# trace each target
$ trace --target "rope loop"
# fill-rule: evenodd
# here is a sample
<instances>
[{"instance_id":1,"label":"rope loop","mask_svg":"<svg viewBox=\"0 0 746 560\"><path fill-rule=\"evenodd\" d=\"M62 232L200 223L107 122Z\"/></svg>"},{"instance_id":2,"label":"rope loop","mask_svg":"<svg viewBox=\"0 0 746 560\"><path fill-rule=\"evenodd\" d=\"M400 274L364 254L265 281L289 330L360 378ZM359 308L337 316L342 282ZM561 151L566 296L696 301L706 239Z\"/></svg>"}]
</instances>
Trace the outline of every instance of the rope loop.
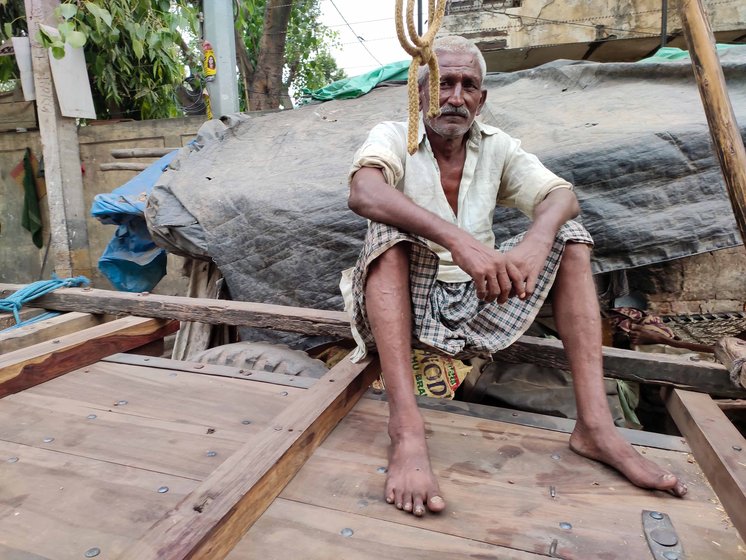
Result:
<instances>
[{"instance_id":1,"label":"rope loop","mask_svg":"<svg viewBox=\"0 0 746 560\"><path fill-rule=\"evenodd\" d=\"M427 118L435 118L440 114L439 101L439 74L437 57L432 47L433 40L442 22L445 10L446 0L429 0L428 12L429 16L429 22L428 31L421 37L417 32L414 25L414 10L415 0L407 0L406 20L408 36L404 29L403 0L396 0L395 11L395 17L397 36L402 47L413 59L410 65L408 76L408 151L411 156L417 151L417 139L419 109L417 76L419 66L427 65L429 69L429 84L430 104L427 110Z\"/></svg>"},{"instance_id":2,"label":"rope loop","mask_svg":"<svg viewBox=\"0 0 746 560\"><path fill-rule=\"evenodd\" d=\"M34 282L25 286L7 297L0 300L0 312L12 312L16 321L17 326L22 324L20 317L20 310L24 304L59 288L65 287L86 286L90 284L89 280L83 276L61 279L53 274L52 279Z\"/></svg>"}]
</instances>

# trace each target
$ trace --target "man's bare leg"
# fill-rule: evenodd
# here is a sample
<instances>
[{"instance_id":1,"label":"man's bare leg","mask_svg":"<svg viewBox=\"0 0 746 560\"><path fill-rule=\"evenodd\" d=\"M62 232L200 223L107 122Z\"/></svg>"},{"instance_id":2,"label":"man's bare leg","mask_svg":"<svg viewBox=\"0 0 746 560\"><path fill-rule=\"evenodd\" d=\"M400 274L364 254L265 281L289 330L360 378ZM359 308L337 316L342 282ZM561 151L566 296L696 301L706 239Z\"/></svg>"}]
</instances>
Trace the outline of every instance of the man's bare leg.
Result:
<instances>
[{"instance_id":1,"label":"man's bare leg","mask_svg":"<svg viewBox=\"0 0 746 560\"><path fill-rule=\"evenodd\" d=\"M418 516L424 515L426 506L430 511L437 512L443 510L446 504L441 496L437 481L432 471L425 437L424 422L416 404L411 363L411 343L412 323L409 284L409 243L399 243L379 257L370 265L365 290L366 309L379 355L387 394L390 412L388 432L391 440L385 495L386 501Z\"/></svg>"},{"instance_id":2,"label":"man's bare leg","mask_svg":"<svg viewBox=\"0 0 746 560\"><path fill-rule=\"evenodd\" d=\"M573 378L578 414L578 419L570 440L570 448L579 454L602 462L618 470L634 484L641 487L668 491L677 496L683 496L688 489L676 476L640 455L620 434L613 423L606 397L602 375L601 323L595 288L592 278L590 264L590 248L583 244L569 243L566 247L553 290L553 305L555 320L566 351Z\"/></svg>"}]
</instances>

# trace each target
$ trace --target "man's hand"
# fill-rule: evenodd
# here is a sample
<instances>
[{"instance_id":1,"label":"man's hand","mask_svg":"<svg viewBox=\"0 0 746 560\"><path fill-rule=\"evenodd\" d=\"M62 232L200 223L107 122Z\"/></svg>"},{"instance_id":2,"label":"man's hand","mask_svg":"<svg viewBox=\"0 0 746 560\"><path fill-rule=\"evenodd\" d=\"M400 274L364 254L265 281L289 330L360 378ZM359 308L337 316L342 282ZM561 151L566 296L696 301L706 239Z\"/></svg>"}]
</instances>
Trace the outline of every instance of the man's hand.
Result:
<instances>
[{"instance_id":1,"label":"man's hand","mask_svg":"<svg viewBox=\"0 0 746 560\"><path fill-rule=\"evenodd\" d=\"M525 285L524 293L516 292L521 299L526 299L531 296L534 292L538 278L544 267L551 250L553 240L540 240L527 237L514 248L506 253L505 255L518 270L521 280Z\"/></svg>"},{"instance_id":2,"label":"man's hand","mask_svg":"<svg viewBox=\"0 0 746 560\"><path fill-rule=\"evenodd\" d=\"M454 262L474 279L477 296L483 301L505 303L509 297L516 296L525 301L534 291L537 281L551 249L551 241L546 242L535 239L526 239L513 249L505 253L488 248L469 236L452 251Z\"/></svg>"},{"instance_id":3,"label":"man's hand","mask_svg":"<svg viewBox=\"0 0 746 560\"><path fill-rule=\"evenodd\" d=\"M470 276L474 280L477 297L486 302L497 301L502 304L513 295L525 296L525 279L520 270L508 255L485 246L466 233L464 242L456 245L451 251L454 263Z\"/></svg>"}]
</instances>

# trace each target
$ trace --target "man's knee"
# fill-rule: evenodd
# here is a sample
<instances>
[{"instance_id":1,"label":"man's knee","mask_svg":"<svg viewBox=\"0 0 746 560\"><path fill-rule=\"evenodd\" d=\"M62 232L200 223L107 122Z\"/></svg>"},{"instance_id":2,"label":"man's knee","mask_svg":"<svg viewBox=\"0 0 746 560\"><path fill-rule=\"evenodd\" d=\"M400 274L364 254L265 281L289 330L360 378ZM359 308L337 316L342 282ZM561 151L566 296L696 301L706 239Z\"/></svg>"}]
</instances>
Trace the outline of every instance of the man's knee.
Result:
<instances>
[{"instance_id":1,"label":"man's knee","mask_svg":"<svg viewBox=\"0 0 746 560\"><path fill-rule=\"evenodd\" d=\"M585 243L567 242L560 263L561 268L572 270L584 270L590 267L591 247Z\"/></svg>"},{"instance_id":2,"label":"man's knee","mask_svg":"<svg viewBox=\"0 0 746 560\"><path fill-rule=\"evenodd\" d=\"M409 243L401 242L395 244L380 255L369 264L368 274L374 274L378 272L392 273L398 271L408 271L409 267Z\"/></svg>"}]
</instances>

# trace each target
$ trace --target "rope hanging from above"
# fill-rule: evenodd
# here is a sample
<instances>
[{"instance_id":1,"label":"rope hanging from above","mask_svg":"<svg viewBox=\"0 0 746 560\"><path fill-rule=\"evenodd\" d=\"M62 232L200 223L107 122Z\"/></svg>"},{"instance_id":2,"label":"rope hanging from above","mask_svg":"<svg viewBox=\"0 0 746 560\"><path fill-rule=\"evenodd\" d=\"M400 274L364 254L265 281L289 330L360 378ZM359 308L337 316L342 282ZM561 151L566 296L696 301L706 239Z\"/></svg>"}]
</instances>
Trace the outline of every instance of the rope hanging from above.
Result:
<instances>
[{"instance_id":1,"label":"rope hanging from above","mask_svg":"<svg viewBox=\"0 0 746 560\"><path fill-rule=\"evenodd\" d=\"M406 20L409 37L406 35L403 24L403 0L396 0L395 9L395 17L397 36L402 47L413 59L409 67L408 80L408 151L411 156L417 151L418 112L419 114L417 77L419 66L427 64L429 68L429 81L430 103L427 113L428 118L435 118L440 114L439 101L439 72L436 54L432 49L433 40L442 22L445 10L446 0L429 0L428 11L428 30L423 36L419 36L414 25L414 10L415 0L407 0L407 7Z\"/></svg>"}]
</instances>

